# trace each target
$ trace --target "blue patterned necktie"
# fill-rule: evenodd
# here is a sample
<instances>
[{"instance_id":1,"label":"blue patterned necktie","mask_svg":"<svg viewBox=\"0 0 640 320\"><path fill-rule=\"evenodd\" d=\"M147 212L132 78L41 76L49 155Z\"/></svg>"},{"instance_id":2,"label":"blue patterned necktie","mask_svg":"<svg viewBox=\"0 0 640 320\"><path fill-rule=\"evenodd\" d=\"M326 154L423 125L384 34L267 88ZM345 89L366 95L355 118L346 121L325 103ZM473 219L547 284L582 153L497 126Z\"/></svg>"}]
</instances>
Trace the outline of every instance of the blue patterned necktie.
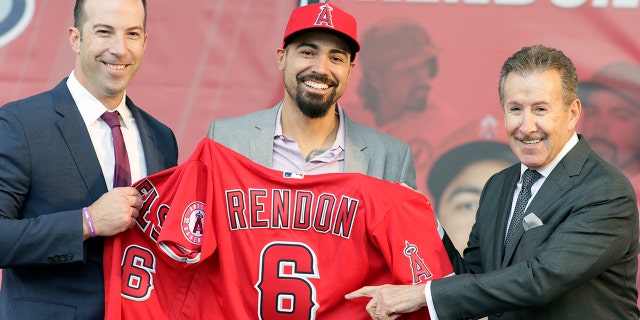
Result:
<instances>
[{"instance_id":1,"label":"blue patterned necktie","mask_svg":"<svg viewBox=\"0 0 640 320\"><path fill-rule=\"evenodd\" d=\"M531 186L541 177L540 173L534 170L526 169L523 175L523 180L522 187L518 195L513 215L507 233L504 244L503 255L506 251L511 241L517 227L522 227L522 222L527 205L529 200L531 196Z\"/></svg>"}]
</instances>

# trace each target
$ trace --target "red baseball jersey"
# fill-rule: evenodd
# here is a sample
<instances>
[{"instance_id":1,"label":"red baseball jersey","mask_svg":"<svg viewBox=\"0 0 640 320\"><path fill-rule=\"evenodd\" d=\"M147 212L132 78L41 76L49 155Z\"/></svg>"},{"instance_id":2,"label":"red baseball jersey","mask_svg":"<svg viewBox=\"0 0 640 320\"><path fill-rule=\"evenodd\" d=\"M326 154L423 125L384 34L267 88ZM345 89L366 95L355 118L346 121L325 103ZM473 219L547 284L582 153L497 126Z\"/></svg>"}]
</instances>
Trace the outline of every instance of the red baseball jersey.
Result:
<instances>
[{"instance_id":1,"label":"red baseball jersey","mask_svg":"<svg viewBox=\"0 0 640 320\"><path fill-rule=\"evenodd\" d=\"M452 274L453 270L436 228L434 213L428 200L422 195L401 185L354 173L307 175L284 173L261 166L206 137L186 162L141 180L134 185L143 195L144 203L135 227L106 241L104 256L107 319L370 319L364 307L369 299L346 300L343 295L367 285L390 284L418 284ZM425 308L408 318L429 319Z\"/></svg>"}]
</instances>

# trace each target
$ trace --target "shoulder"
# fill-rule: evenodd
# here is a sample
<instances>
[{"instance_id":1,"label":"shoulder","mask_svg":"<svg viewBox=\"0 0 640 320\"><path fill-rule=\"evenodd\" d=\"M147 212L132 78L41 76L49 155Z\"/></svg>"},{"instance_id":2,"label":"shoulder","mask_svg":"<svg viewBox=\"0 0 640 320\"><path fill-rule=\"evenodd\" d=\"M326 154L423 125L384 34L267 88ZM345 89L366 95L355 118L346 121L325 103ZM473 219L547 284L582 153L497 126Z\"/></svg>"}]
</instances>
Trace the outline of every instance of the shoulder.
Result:
<instances>
[{"instance_id":1,"label":"shoulder","mask_svg":"<svg viewBox=\"0 0 640 320\"><path fill-rule=\"evenodd\" d=\"M149 113L137 106L131 101L129 97L127 97L127 105L131 111L135 118L139 119L145 122L146 125L153 130L156 130L166 132L173 132L168 126L157 119Z\"/></svg>"},{"instance_id":2,"label":"shoulder","mask_svg":"<svg viewBox=\"0 0 640 320\"><path fill-rule=\"evenodd\" d=\"M275 122L275 117L277 110L271 109L264 109L238 116L216 119L211 122L221 126L228 126L245 125L252 124L261 120L274 118L272 122L271 119L269 123Z\"/></svg>"},{"instance_id":3,"label":"shoulder","mask_svg":"<svg viewBox=\"0 0 640 320\"><path fill-rule=\"evenodd\" d=\"M75 107L75 103L66 85L66 77L55 87L50 90L46 91L24 98L10 102L0 107L0 118L11 119L20 119L20 122L37 124L43 121L49 122L50 119L61 116L56 112L61 112L65 113Z\"/></svg>"},{"instance_id":4,"label":"shoulder","mask_svg":"<svg viewBox=\"0 0 640 320\"><path fill-rule=\"evenodd\" d=\"M408 144L390 135L373 128L361 124L350 119L349 117L345 116L345 133L348 139L352 140L358 138L366 139L368 144L383 145L387 148L390 148L396 150L405 150L410 149Z\"/></svg>"},{"instance_id":5,"label":"shoulder","mask_svg":"<svg viewBox=\"0 0 640 320\"><path fill-rule=\"evenodd\" d=\"M17 115L24 114L28 115L35 109L42 111L43 106L53 106L54 93L59 90L57 88L51 90L39 93L32 96L13 101L8 103L1 107L0 106L0 111L7 112Z\"/></svg>"}]
</instances>

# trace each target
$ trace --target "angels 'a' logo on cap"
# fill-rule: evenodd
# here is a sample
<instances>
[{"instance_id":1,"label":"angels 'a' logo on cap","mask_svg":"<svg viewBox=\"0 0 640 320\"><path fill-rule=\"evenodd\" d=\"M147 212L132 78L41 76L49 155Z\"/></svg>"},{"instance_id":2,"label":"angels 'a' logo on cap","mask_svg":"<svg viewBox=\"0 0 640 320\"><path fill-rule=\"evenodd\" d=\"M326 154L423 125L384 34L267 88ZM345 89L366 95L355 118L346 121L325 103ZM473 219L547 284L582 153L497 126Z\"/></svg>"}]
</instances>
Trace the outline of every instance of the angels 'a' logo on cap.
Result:
<instances>
[{"instance_id":1,"label":"angels 'a' logo on cap","mask_svg":"<svg viewBox=\"0 0 640 320\"><path fill-rule=\"evenodd\" d=\"M325 4L319 7L320 11L314 25L321 26L323 25L332 28L334 28L332 19L332 15L331 11L333 11L333 8L327 4Z\"/></svg>"}]
</instances>

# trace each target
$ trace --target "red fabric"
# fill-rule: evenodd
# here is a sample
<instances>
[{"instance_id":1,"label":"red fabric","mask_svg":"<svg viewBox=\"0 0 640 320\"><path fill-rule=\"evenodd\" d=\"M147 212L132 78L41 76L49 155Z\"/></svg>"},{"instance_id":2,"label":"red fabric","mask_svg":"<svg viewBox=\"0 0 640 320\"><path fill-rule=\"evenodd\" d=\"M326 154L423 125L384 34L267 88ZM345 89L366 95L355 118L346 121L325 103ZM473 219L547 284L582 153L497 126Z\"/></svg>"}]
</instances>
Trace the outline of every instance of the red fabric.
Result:
<instances>
[{"instance_id":1,"label":"red fabric","mask_svg":"<svg viewBox=\"0 0 640 320\"><path fill-rule=\"evenodd\" d=\"M330 174L285 178L283 173L260 166L209 139L204 139L187 162L139 181L136 186L145 196L144 206L136 227L114 238L107 239L104 257L107 319L257 319L369 319L365 307L367 299L346 301L344 295L363 286L388 283L401 284L419 284L451 274L452 268L436 228L433 210L425 197L405 187L359 174ZM425 320L428 316L425 309L413 316Z\"/></svg>"}]
</instances>

